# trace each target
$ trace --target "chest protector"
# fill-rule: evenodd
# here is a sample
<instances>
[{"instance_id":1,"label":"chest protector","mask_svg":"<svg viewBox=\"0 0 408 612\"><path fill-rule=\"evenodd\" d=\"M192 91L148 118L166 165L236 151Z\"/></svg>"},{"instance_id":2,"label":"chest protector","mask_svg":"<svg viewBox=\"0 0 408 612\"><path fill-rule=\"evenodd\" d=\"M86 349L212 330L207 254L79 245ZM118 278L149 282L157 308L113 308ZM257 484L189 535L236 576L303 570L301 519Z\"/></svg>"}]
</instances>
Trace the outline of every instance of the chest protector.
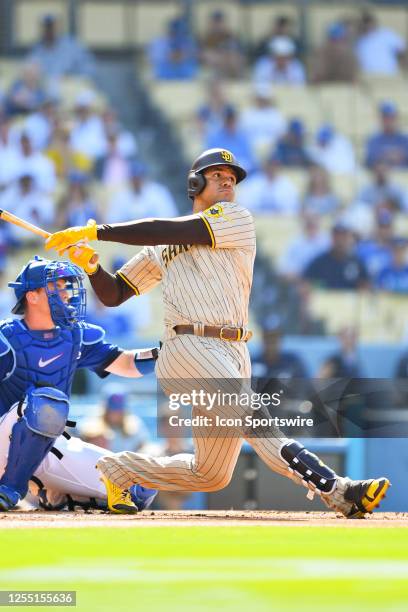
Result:
<instances>
[{"instance_id":1,"label":"chest protector","mask_svg":"<svg viewBox=\"0 0 408 612\"><path fill-rule=\"evenodd\" d=\"M83 329L81 324L75 324L72 328L66 329L57 328L49 331L39 331L29 330L22 321L9 319L0 323L0 359L11 351L13 359L11 369L0 383L0 416L9 410L13 404L21 400L25 395L28 387L40 383L47 386L53 386L62 391L69 396L83 341Z\"/></svg>"}]
</instances>

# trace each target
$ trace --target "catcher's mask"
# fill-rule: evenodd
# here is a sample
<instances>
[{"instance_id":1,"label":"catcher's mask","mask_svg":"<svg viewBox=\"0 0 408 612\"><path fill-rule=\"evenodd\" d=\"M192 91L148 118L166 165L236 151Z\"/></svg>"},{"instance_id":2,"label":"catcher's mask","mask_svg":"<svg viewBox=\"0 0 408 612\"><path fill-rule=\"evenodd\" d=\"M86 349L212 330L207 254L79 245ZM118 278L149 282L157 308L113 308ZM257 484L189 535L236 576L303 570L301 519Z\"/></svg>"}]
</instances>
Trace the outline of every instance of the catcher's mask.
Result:
<instances>
[{"instance_id":1,"label":"catcher's mask","mask_svg":"<svg viewBox=\"0 0 408 612\"><path fill-rule=\"evenodd\" d=\"M236 180L237 184L245 178L247 174L231 152L227 150L219 148L214 148L205 151L194 161L188 175L188 194L189 198L193 199L203 191L206 185L206 180L203 173L205 169L214 166L223 165L230 166L233 170L236 176Z\"/></svg>"},{"instance_id":2,"label":"catcher's mask","mask_svg":"<svg viewBox=\"0 0 408 612\"><path fill-rule=\"evenodd\" d=\"M15 282L11 282L7 285L14 289L17 301L12 310L12 314L24 314L24 304L26 292L43 287L47 295L52 319L56 325L64 328L71 327L75 322L83 320L86 314L86 290L83 284L83 275L80 268L68 261L52 261L36 256L32 259L22 269ZM62 289L56 282L60 279L65 279L65 285ZM65 301L61 296L61 292L69 298Z\"/></svg>"}]
</instances>

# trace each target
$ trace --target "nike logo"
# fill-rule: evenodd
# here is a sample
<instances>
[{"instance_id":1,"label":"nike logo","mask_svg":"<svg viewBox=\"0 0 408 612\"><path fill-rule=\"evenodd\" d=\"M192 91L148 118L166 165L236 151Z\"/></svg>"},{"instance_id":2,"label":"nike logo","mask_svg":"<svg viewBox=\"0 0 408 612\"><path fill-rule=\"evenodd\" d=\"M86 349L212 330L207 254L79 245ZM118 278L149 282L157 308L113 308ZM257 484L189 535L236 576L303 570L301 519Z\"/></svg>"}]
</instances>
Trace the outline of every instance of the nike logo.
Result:
<instances>
[{"instance_id":1,"label":"nike logo","mask_svg":"<svg viewBox=\"0 0 408 612\"><path fill-rule=\"evenodd\" d=\"M38 363L39 367L41 368L45 367L53 362L63 355L63 353L61 353L47 360L43 360L43 358L41 357Z\"/></svg>"}]
</instances>

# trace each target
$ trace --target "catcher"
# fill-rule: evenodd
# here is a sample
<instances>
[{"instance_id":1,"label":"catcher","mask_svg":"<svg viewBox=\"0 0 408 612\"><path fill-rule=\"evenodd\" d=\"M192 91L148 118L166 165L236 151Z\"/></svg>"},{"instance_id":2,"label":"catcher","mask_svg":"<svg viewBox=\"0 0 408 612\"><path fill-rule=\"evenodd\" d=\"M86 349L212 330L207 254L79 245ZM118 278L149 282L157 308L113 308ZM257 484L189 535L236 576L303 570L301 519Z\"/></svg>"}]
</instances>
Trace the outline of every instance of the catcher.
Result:
<instances>
[{"instance_id":1,"label":"catcher","mask_svg":"<svg viewBox=\"0 0 408 612\"><path fill-rule=\"evenodd\" d=\"M25 265L15 281L8 285L14 289L17 301L12 312L22 319L8 319L0 323L0 510L5 511L14 508L27 493L29 487L39 498L40 506L46 509L74 508L74 506L108 508L113 512L133 513L148 507L156 496L156 491L137 486L122 490L103 476L102 482L94 465L106 450L71 436L65 431L68 417L70 392L74 373L79 368L88 368L103 379L111 373L135 379L153 371L158 352L156 348L126 351L104 340L105 330L85 322L86 306L86 291L82 284L83 275L80 268L68 261L51 261L36 257ZM83 255L83 249L77 247L70 253L74 258Z\"/></svg>"}]
</instances>

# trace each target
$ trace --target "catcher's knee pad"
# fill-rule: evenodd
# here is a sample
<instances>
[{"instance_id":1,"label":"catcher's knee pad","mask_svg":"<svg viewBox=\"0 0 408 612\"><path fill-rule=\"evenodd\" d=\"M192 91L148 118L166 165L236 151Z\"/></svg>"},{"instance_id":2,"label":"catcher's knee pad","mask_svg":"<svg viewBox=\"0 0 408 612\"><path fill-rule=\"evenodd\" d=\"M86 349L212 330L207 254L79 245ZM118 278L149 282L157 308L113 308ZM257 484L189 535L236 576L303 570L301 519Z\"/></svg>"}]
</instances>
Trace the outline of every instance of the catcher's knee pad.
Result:
<instances>
[{"instance_id":1,"label":"catcher's knee pad","mask_svg":"<svg viewBox=\"0 0 408 612\"><path fill-rule=\"evenodd\" d=\"M69 400L65 393L53 387L44 387L30 389L26 397L26 404L23 416L27 426L30 430L45 437L56 438L64 431L69 410Z\"/></svg>"},{"instance_id":2,"label":"catcher's knee pad","mask_svg":"<svg viewBox=\"0 0 408 612\"><path fill-rule=\"evenodd\" d=\"M304 483L310 490L319 494L329 494L333 492L336 486L337 476L335 472L327 466L314 454L308 451L303 445L296 441L292 440L283 444L280 450L280 456L289 467L290 471L294 473L302 479Z\"/></svg>"}]
</instances>

